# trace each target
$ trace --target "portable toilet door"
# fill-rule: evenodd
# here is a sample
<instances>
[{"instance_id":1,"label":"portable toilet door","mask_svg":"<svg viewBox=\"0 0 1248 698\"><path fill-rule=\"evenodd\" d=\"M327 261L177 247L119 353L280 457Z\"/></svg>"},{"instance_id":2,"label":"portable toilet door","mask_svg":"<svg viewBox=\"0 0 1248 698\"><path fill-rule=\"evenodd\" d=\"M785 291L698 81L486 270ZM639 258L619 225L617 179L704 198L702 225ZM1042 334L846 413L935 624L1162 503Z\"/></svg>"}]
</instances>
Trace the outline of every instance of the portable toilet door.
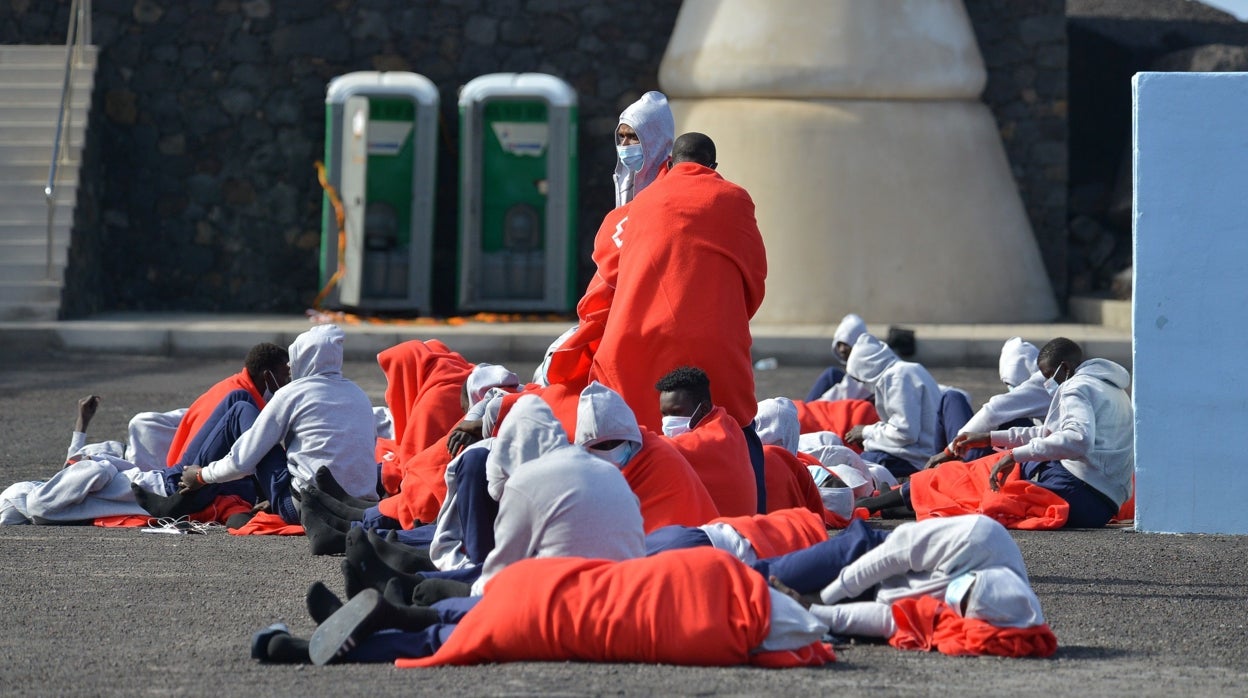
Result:
<instances>
[{"instance_id":1,"label":"portable toilet door","mask_svg":"<svg viewBox=\"0 0 1248 698\"><path fill-rule=\"evenodd\" d=\"M576 132L577 106L575 91L565 82L551 75L528 73L499 73L477 77L462 87L459 95L461 184L460 191L460 256L457 307L462 311L570 311L575 301L577 170Z\"/></svg>"},{"instance_id":2,"label":"portable toilet door","mask_svg":"<svg viewBox=\"0 0 1248 698\"><path fill-rule=\"evenodd\" d=\"M326 100L326 176L341 196L345 217L345 242L340 260L337 221L327 194L324 199L322 224L321 283L326 285L341 263L344 273L327 298L327 305L368 310L431 313L434 194L439 96L436 87L422 75L405 72L360 71L336 77L328 84Z\"/></svg>"}]
</instances>

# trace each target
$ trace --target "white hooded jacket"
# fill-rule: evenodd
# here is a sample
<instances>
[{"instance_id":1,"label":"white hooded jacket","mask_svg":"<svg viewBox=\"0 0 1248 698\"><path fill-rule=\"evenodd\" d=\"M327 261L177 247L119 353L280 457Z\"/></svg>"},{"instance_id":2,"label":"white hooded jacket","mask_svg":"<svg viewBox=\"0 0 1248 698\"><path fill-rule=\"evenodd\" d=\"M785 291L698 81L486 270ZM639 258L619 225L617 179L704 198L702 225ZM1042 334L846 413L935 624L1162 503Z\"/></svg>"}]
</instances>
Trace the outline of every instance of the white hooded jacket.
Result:
<instances>
[{"instance_id":1,"label":"white hooded jacket","mask_svg":"<svg viewBox=\"0 0 1248 698\"><path fill-rule=\"evenodd\" d=\"M902 524L879 545L842 569L836 578L819 593L822 605L816 604L809 610L834 632L888 637L891 633L892 621L890 604L900 599L925 595L943 599L947 588L953 580L965 574L989 568L1006 568L1024 583L1029 584L1026 568L1019 548L1007 530L999 523L983 515L973 514L943 518L934 518ZM878 585L874 602L842 603L863 594Z\"/></svg>"},{"instance_id":2,"label":"white hooded jacket","mask_svg":"<svg viewBox=\"0 0 1248 698\"><path fill-rule=\"evenodd\" d=\"M824 392L819 399L828 401L850 399L871 400L873 396L871 387L847 374L843 379ZM851 313L844 316L833 334L833 357L838 364L845 365L835 352L835 345L842 342L852 347L856 342L859 336L867 332L867 327L861 316Z\"/></svg>"},{"instance_id":3,"label":"white hooded jacket","mask_svg":"<svg viewBox=\"0 0 1248 698\"><path fill-rule=\"evenodd\" d=\"M638 500L618 468L571 443L548 406L537 396L527 395L518 399L500 428L486 461L488 493L500 501L499 511L495 523L495 547L483 562L482 575L472 587L472 594L482 594L489 579L512 562L535 557L581 557L621 560L643 557L645 553L643 521Z\"/></svg>"},{"instance_id":4,"label":"white hooded jacket","mask_svg":"<svg viewBox=\"0 0 1248 698\"><path fill-rule=\"evenodd\" d=\"M614 178L616 195L615 202L616 207L629 203L635 196L656 179L670 157L675 134L674 119L665 95L656 91L649 91L621 113L619 124L629 125L637 133L644 155L644 161L641 170L633 172L617 159ZM613 131L613 143L618 145L618 138Z\"/></svg>"},{"instance_id":5,"label":"white hooded jacket","mask_svg":"<svg viewBox=\"0 0 1248 698\"><path fill-rule=\"evenodd\" d=\"M640 447L644 441L634 414L619 394L596 381L592 381L580 394L578 404L575 443L588 449L603 441L623 440L631 442Z\"/></svg>"},{"instance_id":6,"label":"white hooded jacket","mask_svg":"<svg viewBox=\"0 0 1248 698\"><path fill-rule=\"evenodd\" d=\"M227 455L204 468L201 475L206 483L218 483L240 479L253 474L261 459L275 446L284 446L294 489L302 490L309 484L320 467L326 467L351 496L372 498L376 496L377 464L374 457L376 428L372 407L368 397L357 385L342 375L344 331L334 325L320 325L300 334L289 347L292 382L277 391L261 411L253 426L236 441Z\"/></svg>"},{"instance_id":7,"label":"white hooded jacket","mask_svg":"<svg viewBox=\"0 0 1248 698\"><path fill-rule=\"evenodd\" d=\"M943 438L938 432L941 391L939 385L923 366L899 359L889 347L872 335L865 333L857 339L847 363L847 372L873 388L876 408L881 421L864 428L864 451L880 451L904 459L918 469L922 469L931 455L943 447Z\"/></svg>"},{"instance_id":8,"label":"white hooded jacket","mask_svg":"<svg viewBox=\"0 0 1248 698\"><path fill-rule=\"evenodd\" d=\"M1126 391L1130 384L1130 374L1124 367L1105 359L1091 359L1080 364L1073 375L1059 386L1042 426L995 431L991 434L993 447L1011 448L1016 462L1036 462L1058 460L1071 473L1121 506L1130 495L1134 463L1133 441L1134 419L1131 401Z\"/></svg>"}]
</instances>

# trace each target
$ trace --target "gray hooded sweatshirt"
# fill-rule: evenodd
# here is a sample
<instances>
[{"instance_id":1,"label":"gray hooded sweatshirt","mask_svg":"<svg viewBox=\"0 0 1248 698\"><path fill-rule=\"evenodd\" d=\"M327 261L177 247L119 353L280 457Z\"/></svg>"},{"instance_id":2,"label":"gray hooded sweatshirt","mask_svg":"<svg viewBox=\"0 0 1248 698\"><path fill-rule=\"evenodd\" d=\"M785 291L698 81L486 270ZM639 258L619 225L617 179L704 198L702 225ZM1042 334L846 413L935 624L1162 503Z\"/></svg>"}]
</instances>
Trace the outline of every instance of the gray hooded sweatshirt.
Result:
<instances>
[{"instance_id":1,"label":"gray hooded sweatshirt","mask_svg":"<svg viewBox=\"0 0 1248 698\"><path fill-rule=\"evenodd\" d=\"M848 399L871 400L873 396L871 387L861 382L850 375L846 375L843 379L828 389L819 399L830 401ZM838 364L845 365L835 352L835 346L838 342L842 342L852 347L860 336L868 331L865 322L859 315L851 313L843 317L833 334L833 358Z\"/></svg>"},{"instance_id":2,"label":"gray hooded sweatshirt","mask_svg":"<svg viewBox=\"0 0 1248 698\"><path fill-rule=\"evenodd\" d=\"M675 134L674 120L666 96L659 92L649 91L622 112L619 123L628 125L637 133L644 155L644 161L641 169L635 172L626 167L617 159L614 177L616 197L615 202L616 207L629 203L634 197L657 178L663 166L670 157ZM613 132L613 143L618 146L618 139Z\"/></svg>"},{"instance_id":3,"label":"gray hooded sweatshirt","mask_svg":"<svg viewBox=\"0 0 1248 698\"><path fill-rule=\"evenodd\" d=\"M217 483L235 480L252 475L265 454L277 445L284 446L294 489L304 490L321 466L326 466L351 496L374 498L376 493L377 465L374 457L376 429L372 407L368 397L357 385L342 375L344 331L333 325L320 325L300 334L289 347L292 382L278 390L262 410L253 426L236 441L227 455L204 468L201 475L206 483Z\"/></svg>"},{"instance_id":4,"label":"gray hooded sweatshirt","mask_svg":"<svg viewBox=\"0 0 1248 698\"><path fill-rule=\"evenodd\" d=\"M847 363L848 374L873 387L875 406L881 421L864 428L864 450L880 451L904 459L917 469L922 469L931 455L943 447L943 439L937 432L941 395L940 387L924 366L899 359L889 347L872 335L865 333L858 337Z\"/></svg>"},{"instance_id":5,"label":"gray hooded sweatshirt","mask_svg":"<svg viewBox=\"0 0 1248 698\"><path fill-rule=\"evenodd\" d=\"M1068 471L1121 506L1130 495L1134 463L1133 441L1134 417L1130 398L1126 391L1130 384L1130 374L1124 367L1105 359L1090 359L1079 365L1073 376L1059 386L1042 426L991 432L992 446L1012 449L1016 462L1059 460Z\"/></svg>"},{"instance_id":6,"label":"gray hooded sweatshirt","mask_svg":"<svg viewBox=\"0 0 1248 698\"><path fill-rule=\"evenodd\" d=\"M500 503L495 525L495 547L483 562L482 575L472 587L472 594L482 594L489 579L514 561L540 557L583 557L618 561L645 556L644 529L639 503L619 469L571 442L546 403L534 395L522 396L511 409L492 445L486 464L488 493Z\"/></svg>"}]
</instances>

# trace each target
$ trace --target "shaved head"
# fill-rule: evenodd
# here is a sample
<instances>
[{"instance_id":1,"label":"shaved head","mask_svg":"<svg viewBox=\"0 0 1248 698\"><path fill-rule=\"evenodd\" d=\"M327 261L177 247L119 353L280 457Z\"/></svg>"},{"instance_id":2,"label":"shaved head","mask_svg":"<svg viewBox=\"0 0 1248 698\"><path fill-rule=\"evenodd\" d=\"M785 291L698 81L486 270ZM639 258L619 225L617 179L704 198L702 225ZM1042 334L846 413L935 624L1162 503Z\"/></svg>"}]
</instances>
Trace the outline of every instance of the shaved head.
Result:
<instances>
[{"instance_id":1,"label":"shaved head","mask_svg":"<svg viewBox=\"0 0 1248 698\"><path fill-rule=\"evenodd\" d=\"M695 132L690 132L681 135L674 141L671 160L673 165L683 162L694 162L712 169L716 168L716 148L712 140L704 134Z\"/></svg>"}]
</instances>

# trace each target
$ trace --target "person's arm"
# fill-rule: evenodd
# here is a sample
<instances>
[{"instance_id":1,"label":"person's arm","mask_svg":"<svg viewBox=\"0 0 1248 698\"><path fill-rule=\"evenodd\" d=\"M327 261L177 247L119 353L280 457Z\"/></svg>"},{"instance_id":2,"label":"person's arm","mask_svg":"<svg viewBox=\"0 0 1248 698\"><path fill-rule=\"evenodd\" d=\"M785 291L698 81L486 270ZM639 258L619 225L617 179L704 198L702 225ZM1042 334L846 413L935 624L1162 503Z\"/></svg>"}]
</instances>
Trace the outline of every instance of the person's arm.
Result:
<instances>
[{"instance_id":1,"label":"person's arm","mask_svg":"<svg viewBox=\"0 0 1248 698\"><path fill-rule=\"evenodd\" d=\"M913 537L909 532L913 529L900 527L878 546L869 551L842 569L837 577L819 593L822 604L829 605L857 597L886 579L913 571L911 561Z\"/></svg>"},{"instance_id":2,"label":"person's arm","mask_svg":"<svg viewBox=\"0 0 1248 698\"><path fill-rule=\"evenodd\" d=\"M876 602L857 602L837 605L812 605L809 610L818 620L828 626L829 632L835 635L846 635L864 637L890 638L897 630L890 605Z\"/></svg>"},{"instance_id":3,"label":"person's arm","mask_svg":"<svg viewBox=\"0 0 1248 698\"><path fill-rule=\"evenodd\" d=\"M293 406L283 392L279 391L259 414L254 424L239 437L225 456L199 470L198 474L203 484L223 483L240 479L252 475L260 461L274 446L283 445L292 420ZM190 469L189 467L184 470L184 478Z\"/></svg>"},{"instance_id":4,"label":"person's arm","mask_svg":"<svg viewBox=\"0 0 1248 698\"><path fill-rule=\"evenodd\" d=\"M1079 389L1065 389L1059 393L1058 416L1055 427L1050 433L1038 435L1013 448L1014 459L1019 462L1059 460L1084 460L1093 444L1095 431L1095 411L1085 395ZM994 432L994 446L997 438Z\"/></svg>"}]
</instances>

